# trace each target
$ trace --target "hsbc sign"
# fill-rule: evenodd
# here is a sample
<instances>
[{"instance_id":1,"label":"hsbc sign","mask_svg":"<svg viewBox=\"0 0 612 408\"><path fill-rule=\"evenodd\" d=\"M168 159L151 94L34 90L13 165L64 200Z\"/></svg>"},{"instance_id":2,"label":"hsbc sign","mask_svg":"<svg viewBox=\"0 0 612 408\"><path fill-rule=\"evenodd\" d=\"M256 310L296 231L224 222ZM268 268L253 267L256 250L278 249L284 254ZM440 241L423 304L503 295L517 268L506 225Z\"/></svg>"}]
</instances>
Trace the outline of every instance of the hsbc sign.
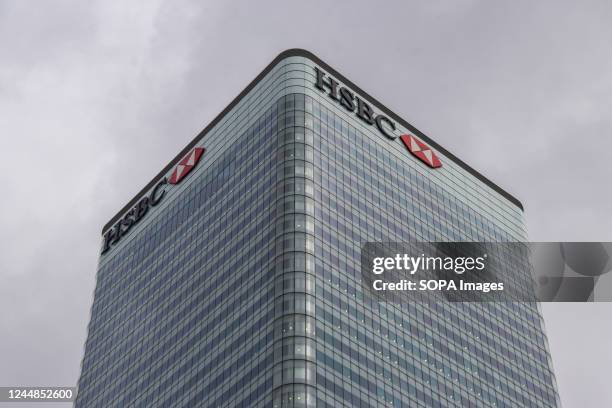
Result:
<instances>
[{"instance_id":1,"label":"hsbc sign","mask_svg":"<svg viewBox=\"0 0 612 408\"><path fill-rule=\"evenodd\" d=\"M337 102L347 110L351 112L355 112L356 116L368 125L375 126L383 135L389 139L394 140L398 137L395 133L396 129L396 123L383 114L376 114L373 109L367 102L345 86L340 85L340 83L317 67L315 67L316 77L315 85L317 89L327 92L329 97ZM410 134L400 135L400 139L411 154L433 169L443 166L434 151L417 137Z\"/></svg>"},{"instance_id":2,"label":"hsbc sign","mask_svg":"<svg viewBox=\"0 0 612 408\"><path fill-rule=\"evenodd\" d=\"M127 234L130 229L146 216L150 208L155 207L159 204L166 194L166 188L168 184L175 185L181 182L191 171L197 164L205 150L204 148L196 147L189 152L179 162L172 172L169 178L165 177L158 182L152 190L150 194L140 199L135 206L125 213L123 217L110 229L103 235L103 244L101 253L104 254L114 245L119 242L121 238Z\"/></svg>"},{"instance_id":3,"label":"hsbc sign","mask_svg":"<svg viewBox=\"0 0 612 408\"><path fill-rule=\"evenodd\" d=\"M419 139L412 135L403 135L399 137L403 143L409 151L411 153L420 160L427 165L432 168L437 168L442 166L441 162L437 156L430 147L423 142Z\"/></svg>"},{"instance_id":4,"label":"hsbc sign","mask_svg":"<svg viewBox=\"0 0 612 408\"><path fill-rule=\"evenodd\" d=\"M332 99L337 101L347 110L356 113L357 117L369 125L375 125L383 135L393 140L398 137L393 133L397 128L394 122L384 115L380 114L376 114L369 104L346 87L340 85L338 81L324 73L324 72L315 66L316 76L316 81L315 86L322 91L328 91L328 96Z\"/></svg>"},{"instance_id":5,"label":"hsbc sign","mask_svg":"<svg viewBox=\"0 0 612 408\"><path fill-rule=\"evenodd\" d=\"M200 159L205 150L206 149L198 147L191 150L178 164L175 169L172 173L168 182L170 184L177 184L189 174L189 172L193 169Z\"/></svg>"}]
</instances>

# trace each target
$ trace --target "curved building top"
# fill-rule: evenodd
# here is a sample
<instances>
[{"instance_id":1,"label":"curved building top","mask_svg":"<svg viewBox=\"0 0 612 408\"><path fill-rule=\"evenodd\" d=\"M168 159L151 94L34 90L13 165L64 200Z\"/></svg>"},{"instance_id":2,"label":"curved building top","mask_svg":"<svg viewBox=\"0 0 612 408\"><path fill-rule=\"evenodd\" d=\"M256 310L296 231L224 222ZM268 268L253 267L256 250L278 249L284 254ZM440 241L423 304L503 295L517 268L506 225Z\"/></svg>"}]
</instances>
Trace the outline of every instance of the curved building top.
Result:
<instances>
[{"instance_id":1,"label":"curved building top","mask_svg":"<svg viewBox=\"0 0 612 408\"><path fill-rule=\"evenodd\" d=\"M281 53L219 114L131 200L115 215L106 224L102 230L103 235L127 212L135 208L142 199L168 177L176 177L176 168L185 165L186 156L196 148L204 137L228 114L282 61L292 57L303 57L315 63L312 87L316 89L359 118L364 124L377 128L381 135L400 144L418 160L433 171L447 163L460 168L491 189L522 211L523 207L520 201L478 171L474 169L385 106L377 100L309 51L301 49L290 49Z\"/></svg>"}]
</instances>

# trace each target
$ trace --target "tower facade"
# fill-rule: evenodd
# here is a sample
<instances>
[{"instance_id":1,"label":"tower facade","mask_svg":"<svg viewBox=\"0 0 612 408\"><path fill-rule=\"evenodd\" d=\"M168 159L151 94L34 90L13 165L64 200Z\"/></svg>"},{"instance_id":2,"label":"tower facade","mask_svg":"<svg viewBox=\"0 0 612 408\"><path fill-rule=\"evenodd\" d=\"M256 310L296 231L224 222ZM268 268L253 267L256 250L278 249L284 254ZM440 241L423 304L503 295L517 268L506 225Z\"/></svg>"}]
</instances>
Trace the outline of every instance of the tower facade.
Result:
<instances>
[{"instance_id":1,"label":"tower facade","mask_svg":"<svg viewBox=\"0 0 612 408\"><path fill-rule=\"evenodd\" d=\"M413 127L312 54L303 50L289 50L279 55L239 96L104 227L95 294L76 402L76 407L143 406L201 407L238 406L310 407L363 406L458 407L554 407L559 404L539 307L531 303L420 303L400 305L372 300L361 291L360 248L367 241L526 241L521 203Z\"/></svg>"}]
</instances>

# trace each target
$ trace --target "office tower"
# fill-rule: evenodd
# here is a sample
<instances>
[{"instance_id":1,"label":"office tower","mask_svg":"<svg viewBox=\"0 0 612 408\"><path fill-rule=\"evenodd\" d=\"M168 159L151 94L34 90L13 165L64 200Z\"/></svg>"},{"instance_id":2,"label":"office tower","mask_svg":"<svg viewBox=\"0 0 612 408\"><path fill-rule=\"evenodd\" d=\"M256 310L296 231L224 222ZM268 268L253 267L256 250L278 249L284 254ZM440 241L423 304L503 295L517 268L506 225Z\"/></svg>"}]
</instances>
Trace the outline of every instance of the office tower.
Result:
<instances>
[{"instance_id":1,"label":"office tower","mask_svg":"<svg viewBox=\"0 0 612 408\"><path fill-rule=\"evenodd\" d=\"M103 228L97 283L76 402L76 407L170 407L271 406L277 407L398 406L423 407L554 407L559 403L539 307L532 303L414 303L403 305L375 301L366 296L360 286L360 248L367 241L526 241L521 203L395 114L315 56L305 50L288 50L279 55L256 79Z\"/></svg>"}]
</instances>

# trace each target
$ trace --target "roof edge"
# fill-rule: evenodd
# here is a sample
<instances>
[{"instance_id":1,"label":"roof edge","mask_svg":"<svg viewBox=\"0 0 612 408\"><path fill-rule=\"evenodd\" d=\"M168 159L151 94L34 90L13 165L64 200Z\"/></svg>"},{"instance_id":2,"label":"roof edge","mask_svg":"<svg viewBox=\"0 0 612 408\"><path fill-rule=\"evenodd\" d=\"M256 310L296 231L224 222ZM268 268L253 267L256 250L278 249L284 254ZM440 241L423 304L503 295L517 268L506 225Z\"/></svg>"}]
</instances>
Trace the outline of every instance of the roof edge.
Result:
<instances>
[{"instance_id":1,"label":"roof edge","mask_svg":"<svg viewBox=\"0 0 612 408\"><path fill-rule=\"evenodd\" d=\"M301 48L292 48L284 51L279 54L231 101L225 109L221 112L184 148L142 189L106 223L102 229L102 235L116 223L124 213L136 204L143 194L154 187L155 183L162 177L183 157L232 109L236 106L241 99L245 96L283 59L296 56L307 58L311 60L358 93L383 112L397 121L431 146L453 161L469 173L481 181L515 205L522 211L525 211L520 201L447 150L395 113L334 69L311 52Z\"/></svg>"}]
</instances>

